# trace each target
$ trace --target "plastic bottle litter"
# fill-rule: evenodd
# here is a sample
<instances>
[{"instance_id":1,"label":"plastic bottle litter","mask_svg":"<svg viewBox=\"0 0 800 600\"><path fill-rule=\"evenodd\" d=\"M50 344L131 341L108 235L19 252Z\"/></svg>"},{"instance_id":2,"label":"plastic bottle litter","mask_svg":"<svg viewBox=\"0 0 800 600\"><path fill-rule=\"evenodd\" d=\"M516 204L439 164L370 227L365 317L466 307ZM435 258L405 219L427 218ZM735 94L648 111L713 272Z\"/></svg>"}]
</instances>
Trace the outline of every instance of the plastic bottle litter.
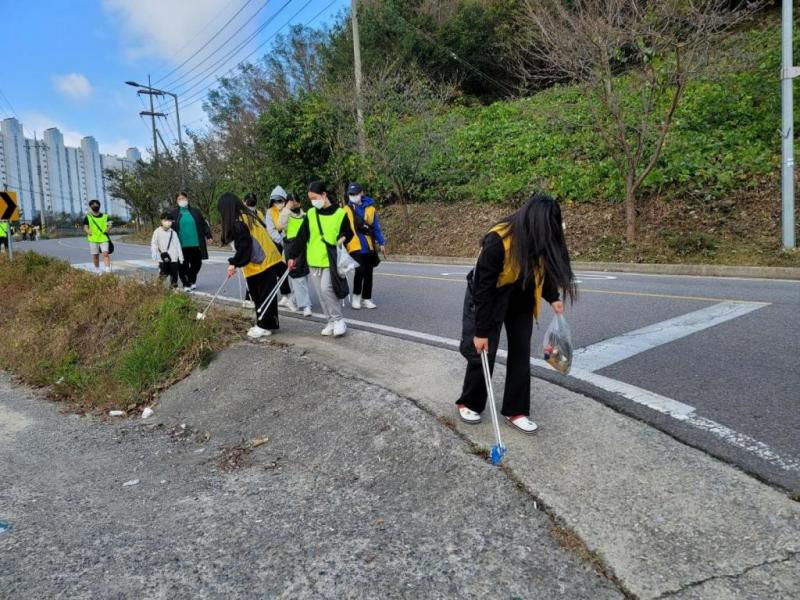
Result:
<instances>
[{"instance_id":1,"label":"plastic bottle litter","mask_svg":"<svg viewBox=\"0 0 800 600\"><path fill-rule=\"evenodd\" d=\"M154 412L152 408L146 406L142 412L142 418L145 419L153 415Z\"/></svg>"},{"instance_id":2,"label":"plastic bottle litter","mask_svg":"<svg viewBox=\"0 0 800 600\"><path fill-rule=\"evenodd\" d=\"M117 417L124 416L125 412L121 410L113 410L109 411L108 415L112 417Z\"/></svg>"}]
</instances>

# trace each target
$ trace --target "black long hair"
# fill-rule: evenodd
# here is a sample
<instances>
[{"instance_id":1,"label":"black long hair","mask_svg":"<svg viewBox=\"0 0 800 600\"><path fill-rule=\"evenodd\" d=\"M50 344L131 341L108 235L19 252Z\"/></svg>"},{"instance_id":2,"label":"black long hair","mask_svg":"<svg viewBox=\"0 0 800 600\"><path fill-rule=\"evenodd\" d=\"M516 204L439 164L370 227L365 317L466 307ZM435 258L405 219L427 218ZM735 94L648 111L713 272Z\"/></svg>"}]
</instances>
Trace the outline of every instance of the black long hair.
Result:
<instances>
[{"instance_id":1,"label":"black long hair","mask_svg":"<svg viewBox=\"0 0 800 600\"><path fill-rule=\"evenodd\" d=\"M221 242L224 246L232 242L235 237L235 224L240 221L240 217L244 214L256 218L255 213L245 206L238 196L231 192L225 192L220 197L218 201L218 210L221 216L222 230Z\"/></svg>"},{"instance_id":2,"label":"black long hair","mask_svg":"<svg viewBox=\"0 0 800 600\"><path fill-rule=\"evenodd\" d=\"M577 298L577 288L564 233L561 210L558 202L549 195L537 193L530 197L524 206L500 222L509 226L508 234L512 236L511 253L519 266L523 279L523 288L533 283L535 267L542 261L547 275L573 303Z\"/></svg>"}]
</instances>

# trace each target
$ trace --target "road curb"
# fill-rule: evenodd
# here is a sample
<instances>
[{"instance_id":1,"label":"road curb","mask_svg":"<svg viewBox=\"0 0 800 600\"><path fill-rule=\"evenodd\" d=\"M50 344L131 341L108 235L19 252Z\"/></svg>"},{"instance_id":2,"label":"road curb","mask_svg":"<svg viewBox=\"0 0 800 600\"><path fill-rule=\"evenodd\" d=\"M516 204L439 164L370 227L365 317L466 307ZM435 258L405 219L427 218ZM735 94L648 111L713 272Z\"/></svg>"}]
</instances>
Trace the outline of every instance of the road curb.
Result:
<instances>
[{"instance_id":1,"label":"road curb","mask_svg":"<svg viewBox=\"0 0 800 600\"><path fill-rule=\"evenodd\" d=\"M621 272L647 274L701 276L710 277L733 277L765 279L800 280L800 268L794 267L731 266L723 265L663 264L622 263L610 262L585 262L575 261L572 266L578 271L589 271ZM468 266L474 265L476 258L406 255L393 255L388 255L387 260L391 261L424 264L434 264Z\"/></svg>"}]
</instances>

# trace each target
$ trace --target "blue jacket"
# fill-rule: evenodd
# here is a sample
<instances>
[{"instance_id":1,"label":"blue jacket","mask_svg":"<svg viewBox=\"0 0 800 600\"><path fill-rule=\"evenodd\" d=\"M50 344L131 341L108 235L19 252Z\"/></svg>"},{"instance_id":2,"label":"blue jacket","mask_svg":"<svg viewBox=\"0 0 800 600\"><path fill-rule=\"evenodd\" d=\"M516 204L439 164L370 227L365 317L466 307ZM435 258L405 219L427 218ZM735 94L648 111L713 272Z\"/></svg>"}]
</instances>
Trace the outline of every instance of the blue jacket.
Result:
<instances>
[{"instance_id":1,"label":"blue jacket","mask_svg":"<svg viewBox=\"0 0 800 600\"><path fill-rule=\"evenodd\" d=\"M361 203L357 205L349 202L348 204L356 216L363 220L365 213L367 207L375 205L375 201L369 197L363 195ZM378 215L376 210L372 225L374 232L374 236L377 243L380 246L385 244L385 240L381 230ZM369 252L369 246L365 234L357 231L361 248L357 253L365 253ZM379 250L376 248L376 252Z\"/></svg>"}]
</instances>

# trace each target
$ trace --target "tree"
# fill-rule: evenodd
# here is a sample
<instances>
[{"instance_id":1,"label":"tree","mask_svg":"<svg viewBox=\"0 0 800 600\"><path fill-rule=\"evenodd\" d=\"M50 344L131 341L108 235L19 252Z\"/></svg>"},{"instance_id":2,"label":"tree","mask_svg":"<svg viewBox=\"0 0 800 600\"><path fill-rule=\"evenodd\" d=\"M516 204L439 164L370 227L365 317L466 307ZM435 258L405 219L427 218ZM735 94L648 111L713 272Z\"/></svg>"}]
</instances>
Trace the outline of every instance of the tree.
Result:
<instances>
[{"instance_id":1,"label":"tree","mask_svg":"<svg viewBox=\"0 0 800 600\"><path fill-rule=\"evenodd\" d=\"M687 84L707 66L715 44L733 28L749 17L758 8L757 4L724 0L522 0L517 19L517 32L510 44L523 79L554 78L583 84L590 101L592 124L613 160L624 183L625 193L626 237L629 244L635 242L637 197L640 188L659 161L674 118Z\"/></svg>"}]
</instances>

